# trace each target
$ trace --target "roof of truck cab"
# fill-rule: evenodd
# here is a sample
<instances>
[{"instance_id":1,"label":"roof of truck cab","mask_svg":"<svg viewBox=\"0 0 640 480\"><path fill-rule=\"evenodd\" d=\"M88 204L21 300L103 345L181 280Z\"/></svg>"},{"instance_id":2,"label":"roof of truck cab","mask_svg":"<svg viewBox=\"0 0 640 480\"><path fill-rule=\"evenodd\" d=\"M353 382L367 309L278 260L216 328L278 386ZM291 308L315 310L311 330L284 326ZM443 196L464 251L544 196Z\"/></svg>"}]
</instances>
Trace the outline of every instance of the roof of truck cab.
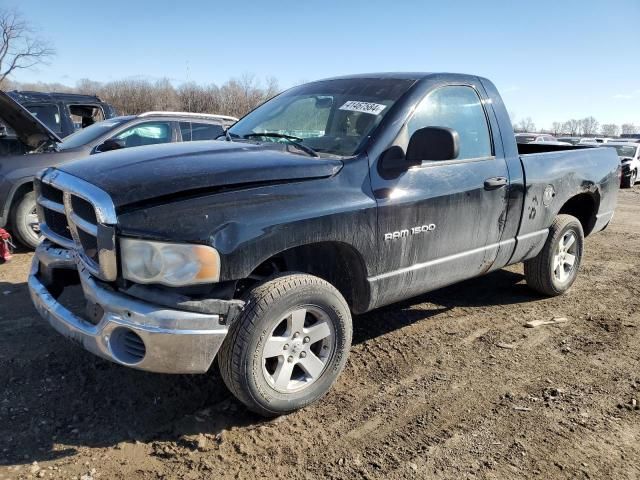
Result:
<instances>
[{"instance_id":1,"label":"roof of truck cab","mask_svg":"<svg viewBox=\"0 0 640 480\"><path fill-rule=\"evenodd\" d=\"M482 78L478 76L471 74L444 72L374 72L370 73L363 73L346 75L320 79L318 81L347 79L356 78L373 78L388 79L411 80L421 80L436 76L448 76L460 78L466 77L471 78Z\"/></svg>"}]
</instances>

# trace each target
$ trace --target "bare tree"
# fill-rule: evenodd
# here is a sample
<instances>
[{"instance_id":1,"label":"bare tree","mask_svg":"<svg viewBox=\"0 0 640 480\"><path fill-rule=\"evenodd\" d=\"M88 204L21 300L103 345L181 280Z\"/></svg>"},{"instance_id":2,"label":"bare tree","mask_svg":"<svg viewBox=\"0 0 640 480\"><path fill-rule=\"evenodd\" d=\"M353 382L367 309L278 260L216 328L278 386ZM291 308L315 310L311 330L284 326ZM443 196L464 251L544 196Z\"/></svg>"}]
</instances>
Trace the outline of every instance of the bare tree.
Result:
<instances>
[{"instance_id":1,"label":"bare tree","mask_svg":"<svg viewBox=\"0 0 640 480\"><path fill-rule=\"evenodd\" d=\"M595 135L598 131L599 122L592 116L584 118L580 121L581 125L582 134L586 136Z\"/></svg>"},{"instance_id":2,"label":"bare tree","mask_svg":"<svg viewBox=\"0 0 640 480\"><path fill-rule=\"evenodd\" d=\"M153 108L154 110L167 111L174 111L180 109L180 103L176 91L168 79L164 78L155 82L153 86L154 97Z\"/></svg>"},{"instance_id":3,"label":"bare tree","mask_svg":"<svg viewBox=\"0 0 640 480\"><path fill-rule=\"evenodd\" d=\"M553 122L552 125L552 134L556 136L560 135L563 133L563 129L564 123L562 122Z\"/></svg>"},{"instance_id":4,"label":"bare tree","mask_svg":"<svg viewBox=\"0 0 640 480\"><path fill-rule=\"evenodd\" d=\"M102 83L85 78L83 78L76 82L76 87L72 90L76 93L91 95L96 95L102 88Z\"/></svg>"},{"instance_id":5,"label":"bare tree","mask_svg":"<svg viewBox=\"0 0 640 480\"><path fill-rule=\"evenodd\" d=\"M601 127L601 132L603 136L610 137L617 137L619 134L620 128L618 125L614 124L603 124Z\"/></svg>"},{"instance_id":6,"label":"bare tree","mask_svg":"<svg viewBox=\"0 0 640 480\"><path fill-rule=\"evenodd\" d=\"M633 124L627 123L621 125L621 133L624 134L633 134L637 133L640 129L640 128Z\"/></svg>"},{"instance_id":7,"label":"bare tree","mask_svg":"<svg viewBox=\"0 0 640 480\"><path fill-rule=\"evenodd\" d=\"M515 125L515 130L519 132L534 132L535 130L535 124L532 120L530 116L526 118L521 120Z\"/></svg>"},{"instance_id":8,"label":"bare tree","mask_svg":"<svg viewBox=\"0 0 640 480\"><path fill-rule=\"evenodd\" d=\"M154 81L143 79L126 79L103 83L85 79L78 81L75 88L57 84L36 83L32 84L14 82L7 79L6 84L12 88L26 90L71 92L97 95L114 106L120 114L137 114L152 110L162 110L167 111L178 110L203 113L225 114L240 117L279 92L278 82L273 77L267 78L264 86L251 75L247 74L239 79L231 79L219 87L214 84L203 86L190 82L175 87L167 78Z\"/></svg>"},{"instance_id":9,"label":"bare tree","mask_svg":"<svg viewBox=\"0 0 640 480\"><path fill-rule=\"evenodd\" d=\"M563 130L568 133L572 136L576 136L580 135L581 131L581 121L576 119L571 119L567 121L566 121L563 127Z\"/></svg>"},{"instance_id":10,"label":"bare tree","mask_svg":"<svg viewBox=\"0 0 640 480\"><path fill-rule=\"evenodd\" d=\"M177 89L177 93L180 105L180 109L184 111L206 113L218 113L220 110L220 95L219 88L213 84L207 87L198 85L194 81L180 85Z\"/></svg>"},{"instance_id":11,"label":"bare tree","mask_svg":"<svg viewBox=\"0 0 640 480\"><path fill-rule=\"evenodd\" d=\"M0 13L0 87L8 76L19 69L27 69L44 62L55 53L54 49L42 39L36 36L32 28L18 13L2 9Z\"/></svg>"}]
</instances>

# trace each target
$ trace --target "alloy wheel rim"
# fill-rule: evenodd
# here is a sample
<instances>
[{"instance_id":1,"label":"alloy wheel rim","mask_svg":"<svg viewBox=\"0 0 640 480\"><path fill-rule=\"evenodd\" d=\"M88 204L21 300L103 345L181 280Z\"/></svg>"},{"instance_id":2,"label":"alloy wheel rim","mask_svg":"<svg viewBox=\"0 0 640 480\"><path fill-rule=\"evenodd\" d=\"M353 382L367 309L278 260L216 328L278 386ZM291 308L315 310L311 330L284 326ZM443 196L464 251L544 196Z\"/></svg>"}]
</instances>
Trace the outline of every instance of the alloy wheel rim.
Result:
<instances>
[{"instance_id":1,"label":"alloy wheel rim","mask_svg":"<svg viewBox=\"0 0 640 480\"><path fill-rule=\"evenodd\" d=\"M26 218L29 227L35 234L39 236L40 232L39 222L37 214L37 209L34 207L29 213Z\"/></svg>"},{"instance_id":2,"label":"alloy wheel rim","mask_svg":"<svg viewBox=\"0 0 640 480\"><path fill-rule=\"evenodd\" d=\"M335 342L336 336L334 327L328 314L318 306L306 305L297 307L286 314L274 325L262 350L262 363L264 376L272 388L281 393L291 393L298 392L307 388L314 383L322 376L335 349Z\"/></svg>"},{"instance_id":3,"label":"alloy wheel rim","mask_svg":"<svg viewBox=\"0 0 640 480\"><path fill-rule=\"evenodd\" d=\"M553 271L555 279L560 282L563 283L567 282L572 276L576 268L578 244L576 234L572 231L567 231L560 239L553 258Z\"/></svg>"}]
</instances>

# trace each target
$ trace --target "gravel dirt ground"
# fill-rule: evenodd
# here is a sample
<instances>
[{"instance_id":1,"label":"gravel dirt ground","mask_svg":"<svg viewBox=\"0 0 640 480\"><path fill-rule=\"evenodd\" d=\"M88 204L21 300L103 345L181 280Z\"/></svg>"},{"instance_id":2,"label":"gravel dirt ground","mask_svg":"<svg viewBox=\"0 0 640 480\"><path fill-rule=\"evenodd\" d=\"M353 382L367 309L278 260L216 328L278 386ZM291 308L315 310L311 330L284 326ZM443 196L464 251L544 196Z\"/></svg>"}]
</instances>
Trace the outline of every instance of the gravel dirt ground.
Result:
<instances>
[{"instance_id":1,"label":"gravel dirt ground","mask_svg":"<svg viewBox=\"0 0 640 480\"><path fill-rule=\"evenodd\" d=\"M532 293L524 283L521 264L355 318L354 341L349 363L334 389L321 402L295 414L267 421L247 412L226 390L215 368L206 376L170 376L138 372L100 360L58 335L38 317L30 302L25 281L31 256L22 252L0 270L0 478L146 479L253 478L554 478L625 479L640 478L640 409L640 363L640 186L621 192L615 218L607 230L588 238L580 277L567 295L549 300ZM568 322L526 329L525 321L566 317Z\"/></svg>"}]
</instances>

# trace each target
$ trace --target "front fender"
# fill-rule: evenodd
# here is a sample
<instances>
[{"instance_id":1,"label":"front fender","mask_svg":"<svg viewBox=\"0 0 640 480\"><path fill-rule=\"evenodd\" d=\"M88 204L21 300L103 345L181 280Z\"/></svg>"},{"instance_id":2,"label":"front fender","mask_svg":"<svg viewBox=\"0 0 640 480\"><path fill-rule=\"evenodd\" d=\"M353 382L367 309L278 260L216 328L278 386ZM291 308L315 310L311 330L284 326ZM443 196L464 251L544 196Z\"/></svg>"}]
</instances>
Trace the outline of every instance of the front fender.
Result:
<instances>
[{"instance_id":1,"label":"front fender","mask_svg":"<svg viewBox=\"0 0 640 480\"><path fill-rule=\"evenodd\" d=\"M214 246L221 255L221 281L245 278L260 264L274 255L294 247L319 242L340 242L350 245L366 259L376 259L376 204L370 189L370 183L365 181L368 171L366 157L363 162L349 162L341 172L334 177L252 188L208 195L141 209L118 216L119 235L149 238L163 241L200 243Z\"/></svg>"},{"instance_id":2,"label":"front fender","mask_svg":"<svg viewBox=\"0 0 640 480\"><path fill-rule=\"evenodd\" d=\"M11 208L19 190L26 188L25 186L33 183L33 176L29 176L15 179L0 178L0 227L4 227L8 224Z\"/></svg>"}]
</instances>

